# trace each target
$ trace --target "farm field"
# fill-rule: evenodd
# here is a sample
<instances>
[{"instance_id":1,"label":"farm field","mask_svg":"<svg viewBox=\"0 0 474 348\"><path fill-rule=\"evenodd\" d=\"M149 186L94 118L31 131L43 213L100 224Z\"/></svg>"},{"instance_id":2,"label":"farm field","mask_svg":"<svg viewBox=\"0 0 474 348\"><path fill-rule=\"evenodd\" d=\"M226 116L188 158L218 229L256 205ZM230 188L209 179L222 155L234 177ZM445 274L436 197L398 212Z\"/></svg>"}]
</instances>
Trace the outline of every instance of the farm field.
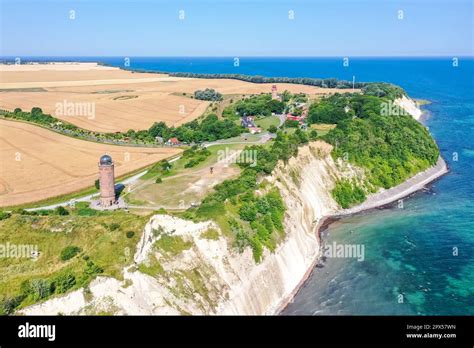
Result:
<instances>
[{"instance_id":1,"label":"farm field","mask_svg":"<svg viewBox=\"0 0 474 348\"><path fill-rule=\"evenodd\" d=\"M99 132L124 132L130 129L138 130L147 129L155 122L163 121L170 125L179 125L197 118L203 114L209 104L207 101L196 100L189 97L198 89L212 88L225 95L245 95L271 92L272 84L258 84L229 79L206 79L173 77L161 74L137 73L121 70L117 68L99 66L92 63L63 64L13 65L0 65L0 109L12 110L18 107L28 111L35 106L40 107L43 111L80 127ZM278 91L288 90L293 93L306 93L315 97L348 90L321 88L296 84L278 83ZM77 114L71 116L57 112L57 105L68 103L87 103L94 106L94 116Z\"/></svg>"},{"instance_id":2,"label":"farm field","mask_svg":"<svg viewBox=\"0 0 474 348\"><path fill-rule=\"evenodd\" d=\"M171 148L150 148L117 146L84 141L61 135L39 127L19 122L0 120L0 174L0 206L13 206L41 200L77 191L92 186L98 175L97 163L100 156L105 153L110 154L115 162L115 173L117 177L134 171L152 164L162 159L178 154L182 150Z\"/></svg>"}]
</instances>

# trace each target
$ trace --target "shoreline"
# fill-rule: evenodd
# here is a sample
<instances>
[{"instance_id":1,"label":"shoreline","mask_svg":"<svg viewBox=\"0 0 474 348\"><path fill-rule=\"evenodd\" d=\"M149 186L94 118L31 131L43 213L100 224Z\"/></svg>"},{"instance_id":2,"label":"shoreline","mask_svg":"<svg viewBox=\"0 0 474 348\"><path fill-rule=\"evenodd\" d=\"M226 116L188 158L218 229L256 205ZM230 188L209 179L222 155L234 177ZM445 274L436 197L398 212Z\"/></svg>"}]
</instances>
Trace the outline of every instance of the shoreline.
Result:
<instances>
[{"instance_id":1,"label":"shoreline","mask_svg":"<svg viewBox=\"0 0 474 348\"><path fill-rule=\"evenodd\" d=\"M431 185L449 172L449 168L447 164L440 155L436 164L422 172L418 173L401 184L386 190L370 195L365 202L355 207L343 210L338 213L322 217L315 227L315 232L319 242L322 240L322 233L326 230L335 222L343 218L378 209L385 209L390 207L396 201L410 196L420 191L427 186ZM321 259L321 251L313 261L301 280L296 287L281 303L272 314L275 315L282 315L282 313L294 299L300 290L306 283ZM323 245L320 242L320 251Z\"/></svg>"}]
</instances>

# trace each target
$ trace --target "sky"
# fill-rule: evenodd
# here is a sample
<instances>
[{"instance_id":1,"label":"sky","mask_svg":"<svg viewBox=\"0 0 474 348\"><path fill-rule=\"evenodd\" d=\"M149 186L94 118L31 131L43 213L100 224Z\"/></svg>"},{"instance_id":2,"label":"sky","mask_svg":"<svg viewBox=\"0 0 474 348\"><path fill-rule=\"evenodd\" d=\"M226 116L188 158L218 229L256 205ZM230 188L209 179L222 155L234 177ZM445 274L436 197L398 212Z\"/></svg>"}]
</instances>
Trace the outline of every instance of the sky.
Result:
<instances>
[{"instance_id":1,"label":"sky","mask_svg":"<svg viewBox=\"0 0 474 348\"><path fill-rule=\"evenodd\" d=\"M171 0L80 0L0 0L1 21L0 26L0 56L219 56L469 56L473 56L473 0L252 0L191 0L187 1Z\"/></svg>"}]
</instances>

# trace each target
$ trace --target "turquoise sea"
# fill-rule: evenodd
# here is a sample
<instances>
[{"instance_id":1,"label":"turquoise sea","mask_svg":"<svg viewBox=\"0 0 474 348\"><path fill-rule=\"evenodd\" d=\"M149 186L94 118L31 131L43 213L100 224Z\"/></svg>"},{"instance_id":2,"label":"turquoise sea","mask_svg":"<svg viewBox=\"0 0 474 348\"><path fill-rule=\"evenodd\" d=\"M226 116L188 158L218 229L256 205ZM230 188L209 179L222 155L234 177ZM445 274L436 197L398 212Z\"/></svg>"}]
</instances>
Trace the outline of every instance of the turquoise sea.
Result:
<instances>
[{"instance_id":1,"label":"turquoise sea","mask_svg":"<svg viewBox=\"0 0 474 348\"><path fill-rule=\"evenodd\" d=\"M411 97L429 100L431 104L424 107L427 113L425 121L450 167L450 173L425 190L405 200L403 210L395 206L389 209L377 210L342 219L330 226L323 234L328 245L334 242L365 245L365 260L327 258L323 268L316 268L283 314L288 315L388 314L451 315L474 315L474 59L458 57L458 66L453 66L453 57L435 58L354 58L349 60L349 66L344 68L342 58L240 58L238 67L234 67L234 58L148 58L130 57L130 69L178 72L213 73L236 73L253 75L326 78L333 77L349 80L355 75L356 81L388 81L402 86ZM108 57L68 57L67 60L99 61L123 68L124 58ZM32 60L65 60L61 57L37 57Z\"/></svg>"}]
</instances>

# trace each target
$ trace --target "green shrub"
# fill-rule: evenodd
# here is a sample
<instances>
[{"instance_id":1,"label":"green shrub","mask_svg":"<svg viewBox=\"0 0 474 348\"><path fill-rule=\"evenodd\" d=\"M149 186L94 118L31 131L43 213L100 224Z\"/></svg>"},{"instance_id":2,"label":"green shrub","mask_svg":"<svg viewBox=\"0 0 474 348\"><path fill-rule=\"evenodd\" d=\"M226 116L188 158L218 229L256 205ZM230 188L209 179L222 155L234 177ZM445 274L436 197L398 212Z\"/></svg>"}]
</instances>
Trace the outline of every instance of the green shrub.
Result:
<instances>
[{"instance_id":1,"label":"green shrub","mask_svg":"<svg viewBox=\"0 0 474 348\"><path fill-rule=\"evenodd\" d=\"M134 231L129 231L127 232L126 233L126 237L130 239L134 237L135 233Z\"/></svg>"},{"instance_id":2,"label":"green shrub","mask_svg":"<svg viewBox=\"0 0 474 348\"><path fill-rule=\"evenodd\" d=\"M66 292L70 289L76 284L76 280L75 276L69 273L65 273L67 274L62 274L57 276L54 280L55 292L60 294Z\"/></svg>"},{"instance_id":3,"label":"green shrub","mask_svg":"<svg viewBox=\"0 0 474 348\"><path fill-rule=\"evenodd\" d=\"M253 221L256 219L257 213L257 209L256 209L254 204L250 203L244 202L240 208L239 211L239 215L242 220L249 221Z\"/></svg>"},{"instance_id":4,"label":"green shrub","mask_svg":"<svg viewBox=\"0 0 474 348\"><path fill-rule=\"evenodd\" d=\"M293 120L287 119L285 122L285 127L292 128L298 128L299 126L299 121L295 120Z\"/></svg>"},{"instance_id":5,"label":"green shrub","mask_svg":"<svg viewBox=\"0 0 474 348\"><path fill-rule=\"evenodd\" d=\"M61 251L60 258L62 261L66 261L72 258L82 251L83 250L79 247L75 246L68 246Z\"/></svg>"},{"instance_id":6,"label":"green shrub","mask_svg":"<svg viewBox=\"0 0 474 348\"><path fill-rule=\"evenodd\" d=\"M0 221L2 220L9 219L7 218L11 217L11 213L3 211L0 211Z\"/></svg>"},{"instance_id":7,"label":"green shrub","mask_svg":"<svg viewBox=\"0 0 474 348\"><path fill-rule=\"evenodd\" d=\"M97 274L103 273L103 269L97 265L91 260L87 260L89 261L86 261L86 266L84 272L85 274L89 276L93 276Z\"/></svg>"},{"instance_id":8,"label":"green shrub","mask_svg":"<svg viewBox=\"0 0 474 348\"><path fill-rule=\"evenodd\" d=\"M363 202L366 198L365 193L358 185L347 180L342 180L337 182L334 188L331 193L336 201L341 207L345 209L349 207L354 204Z\"/></svg>"},{"instance_id":9,"label":"green shrub","mask_svg":"<svg viewBox=\"0 0 474 348\"><path fill-rule=\"evenodd\" d=\"M109 230L112 231L114 231L120 228L120 224L118 223L111 223L109 226Z\"/></svg>"},{"instance_id":10,"label":"green shrub","mask_svg":"<svg viewBox=\"0 0 474 348\"><path fill-rule=\"evenodd\" d=\"M278 128L274 125L270 125L268 128L268 132L272 133L276 133L278 130Z\"/></svg>"},{"instance_id":11,"label":"green shrub","mask_svg":"<svg viewBox=\"0 0 474 348\"><path fill-rule=\"evenodd\" d=\"M156 178L155 183L162 183L163 182L161 177L157 177L159 178Z\"/></svg>"},{"instance_id":12,"label":"green shrub","mask_svg":"<svg viewBox=\"0 0 474 348\"><path fill-rule=\"evenodd\" d=\"M65 208L62 206L58 206L57 208L56 206L55 213L58 215L62 216L69 215L69 211Z\"/></svg>"}]
</instances>

